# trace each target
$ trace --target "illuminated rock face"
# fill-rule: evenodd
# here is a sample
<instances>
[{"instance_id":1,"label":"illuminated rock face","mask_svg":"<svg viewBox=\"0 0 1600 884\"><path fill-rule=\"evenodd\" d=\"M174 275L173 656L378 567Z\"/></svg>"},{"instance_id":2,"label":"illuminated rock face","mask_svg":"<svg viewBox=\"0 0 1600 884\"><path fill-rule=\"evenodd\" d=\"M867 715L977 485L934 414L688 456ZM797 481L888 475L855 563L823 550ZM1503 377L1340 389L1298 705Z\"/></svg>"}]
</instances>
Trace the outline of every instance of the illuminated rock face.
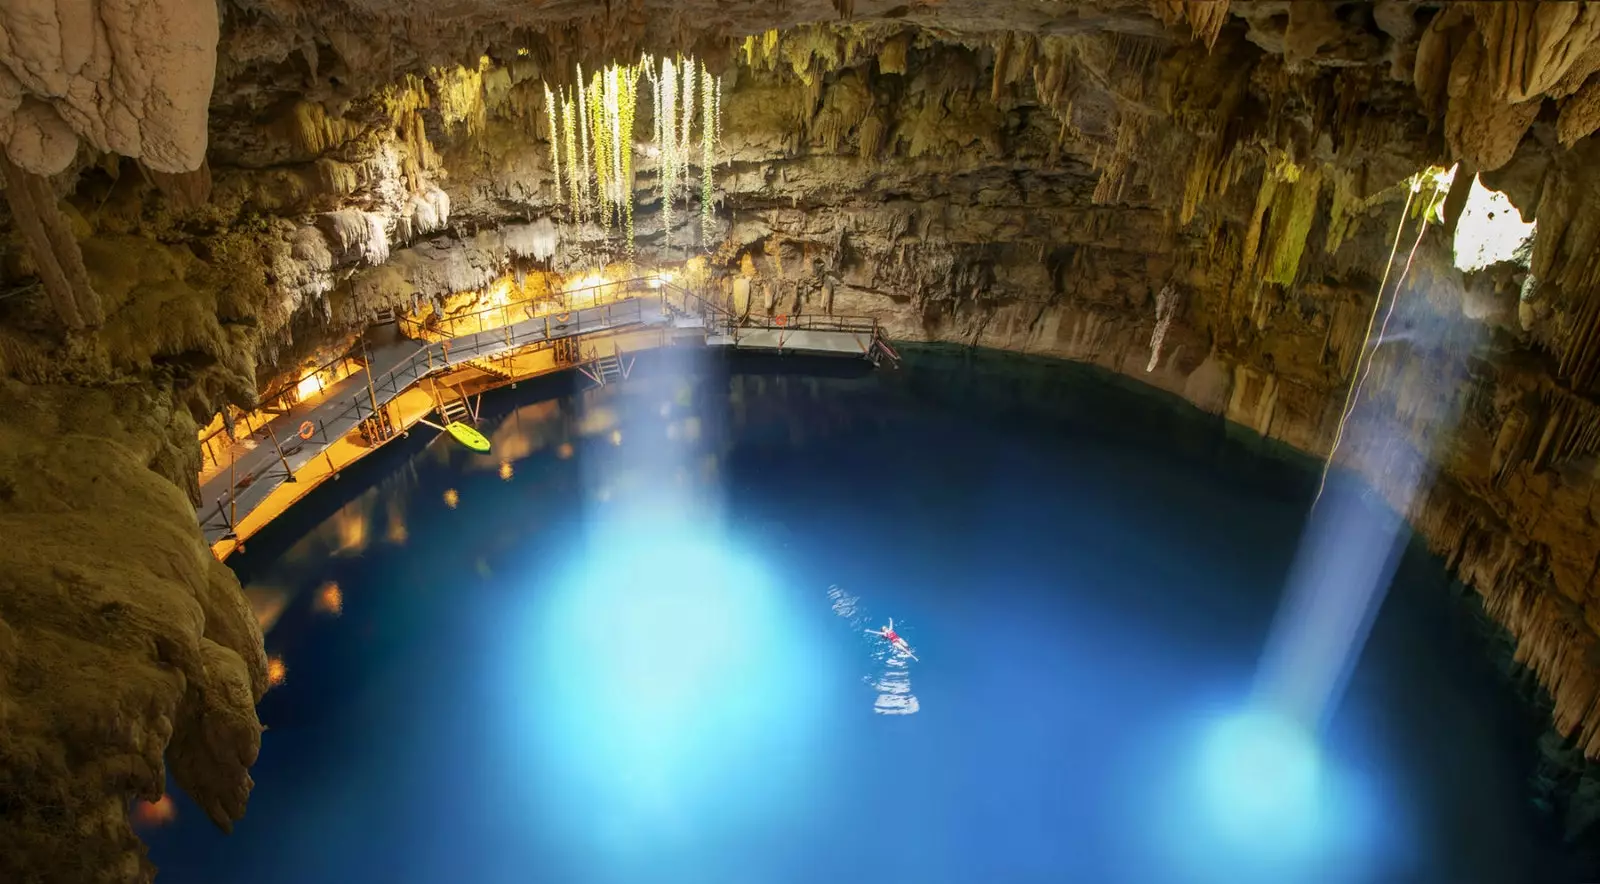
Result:
<instances>
[{"instance_id":1,"label":"illuminated rock face","mask_svg":"<svg viewBox=\"0 0 1600 884\"><path fill-rule=\"evenodd\" d=\"M31 418L0 421L0 517L61 545L47 567L8 542L0 572L18 588L0 595L0 785L22 781L92 822L71 838L31 840L17 856L73 859L57 880L136 880L144 873L125 821L127 798L152 797L163 749L176 779L222 821L241 810L253 748L251 704L269 677L247 610L236 620L228 575L207 563L181 491L195 492L194 426L385 309L470 311L482 297L549 292L623 258L625 231L575 222L556 171L585 149L545 101L613 63L691 51L723 85L710 218L700 212L704 144L689 144L686 201L663 213L647 91L635 123L633 230L639 262L703 257L691 279L743 312L874 315L897 339L957 342L1089 362L1131 376L1319 457L1330 449L1352 376L1372 368L1356 424L1379 428L1400 454L1341 446L1340 462L1368 472L1385 493L1394 456L1439 469L1426 493L1404 502L1414 524L1482 596L1554 697L1556 728L1600 755L1600 671L1592 663L1600 610L1593 584L1600 539L1591 472L1598 452L1600 163L1597 8L1579 3L1351 4L1113 0L1065 4L989 0L555 4L470 0L441 22L400 3L227 3L143 2L125 23L116 9L44 1L0 12L0 142L21 186L7 186L17 248L0 257L0 293L41 279L44 293L0 300L0 379ZM1408 175L1459 160L1539 225L1531 254L1461 275L1439 223L1416 246L1417 219L1398 231ZM1394 326L1369 361L1362 355L1369 322L1400 290ZM108 560L127 527L149 525L150 549ZM53 752L77 739L101 767L64 765ZM83 724L104 709L123 710L115 729ZM82 391L116 384L116 402Z\"/></svg>"},{"instance_id":2,"label":"illuminated rock face","mask_svg":"<svg viewBox=\"0 0 1600 884\"><path fill-rule=\"evenodd\" d=\"M189 467L189 457L175 464L164 448L171 422L192 429L192 422L146 391L94 392L72 387L26 386L8 380L0 383L0 521L6 545L0 577L0 788L7 796L0 837L0 876L8 880L115 882L146 879L151 870L129 826L132 799L159 800L168 775L225 829L244 812L261 733L254 706L267 685L267 665L256 621L231 571L213 558L196 530L192 508L172 480L156 471L166 465Z\"/></svg>"}]
</instances>

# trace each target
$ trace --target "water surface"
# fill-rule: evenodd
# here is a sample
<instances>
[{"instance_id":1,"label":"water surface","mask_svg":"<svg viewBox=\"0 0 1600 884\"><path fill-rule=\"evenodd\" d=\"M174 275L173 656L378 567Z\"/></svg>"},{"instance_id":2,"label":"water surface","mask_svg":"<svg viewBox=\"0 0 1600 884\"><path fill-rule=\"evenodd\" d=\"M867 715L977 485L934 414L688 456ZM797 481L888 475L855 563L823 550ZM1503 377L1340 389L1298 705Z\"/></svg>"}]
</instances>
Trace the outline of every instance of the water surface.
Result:
<instances>
[{"instance_id":1,"label":"water surface","mask_svg":"<svg viewBox=\"0 0 1600 884\"><path fill-rule=\"evenodd\" d=\"M225 838L182 798L175 823L147 834L163 881L304 884L343 882L1022 882L1523 882L1552 880L1555 855L1530 808L1527 782L1539 727L1495 673L1474 622L1432 558L1409 553L1324 745L1318 801L1299 818L1243 828L1219 825L1215 771L1204 770L1206 734L1246 696L1316 481L1308 465L1239 442L1215 420L1073 368L1027 373L1004 361L968 366L926 356L897 373L792 373L801 363L646 361L626 386L573 394L559 381L486 398L487 457L417 433L323 491L253 542L236 563L258 608L276 617L267 642L289 673L260 705L266 732L248 816ZM892 616L921 659L898 661L864 632ZM1266 772L1228 771L1246 794Z\"/></svg>"}]
</instances>

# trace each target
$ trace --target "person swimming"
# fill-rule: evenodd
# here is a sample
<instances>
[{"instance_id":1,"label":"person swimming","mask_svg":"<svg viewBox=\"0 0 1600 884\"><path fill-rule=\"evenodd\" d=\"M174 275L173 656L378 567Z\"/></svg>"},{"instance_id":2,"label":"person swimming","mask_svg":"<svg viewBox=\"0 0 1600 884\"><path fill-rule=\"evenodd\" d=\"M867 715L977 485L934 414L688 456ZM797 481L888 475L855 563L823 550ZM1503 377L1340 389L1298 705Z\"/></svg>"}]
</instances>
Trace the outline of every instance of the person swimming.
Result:
<instances>
[{"instance_id":1,"label":"person swimming","mask_svg":"<svg viewBox=\"0 0 1600 884\"><path fill-rule=\"evenodd\" d=\"M891 617L887 626L879 630L864 630L869 634L878 636L886 640L897 652L914 660L918 660L903 637L894 631L894 624Z\"/></svg>"}]
</instances>

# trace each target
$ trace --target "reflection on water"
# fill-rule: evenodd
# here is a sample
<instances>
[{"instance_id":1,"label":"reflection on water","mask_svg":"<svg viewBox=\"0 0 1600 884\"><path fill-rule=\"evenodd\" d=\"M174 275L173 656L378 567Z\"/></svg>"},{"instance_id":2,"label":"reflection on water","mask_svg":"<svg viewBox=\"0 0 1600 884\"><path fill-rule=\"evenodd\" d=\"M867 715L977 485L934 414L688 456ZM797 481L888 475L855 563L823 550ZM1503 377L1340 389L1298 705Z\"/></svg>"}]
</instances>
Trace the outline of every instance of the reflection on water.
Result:
<instances>
[{"instance_id":1,"label":"reflection on water","mask_svg":"<svg viewBox=\"0 0 1600 884\"><path fill-rule=\"evenodd\" d=\"M289 593L283 588L257 584L245 588L245 595L263 633L270 631L281 615L289 599Z\"/></svg>"},{"instance_id":2,"label":"reflection on water","mask_svg":"<svg viewBox=\"0 0 1600 884\"><path fill-rule=\"evenodd\" d=\"M137 828L147 829L166 825L172 822L177 814L176 804L170 795L164 795L155 802L140 800L135 802L132 817L133 824Z\"/></svg>"},{"instance_id":3,"label":"reflection on water","mask_svg":"<svg viewBox=\"0 0 1600 884\"><path fill-rule=\"evenodd\" d=\"M395 545L404 545L408 539L408 533L405 522L404 499L399 496L389 498L386 509L387 528L385 534L386 542Z\"/></svg>"},{"instance_id":4,"label":"reflection on water","mask_svg":"<svg viewBox=\"0 0 1600 884\"><path fill-rule=\"evenodd\" d=\"M342 555L357 555L366 549L370 519L369 507L346 507L333 518L333 530L337 536L336 553Z\"/></svg>"},{"instance_id":5,"label":"reflection on water","mask_svg":"<svg viewBox=\"0 0 1600 884\"><path fill-rule=\"evenodd\" d=\"M908 715L919 711L920 705L917 698L911 691L911 684L907 660L896 655L886 661L884 670L873 684L874 689L879 693L874 705L874 711L880 714L893 715Z\"/></svg>"},{"instance_id":6,"label":"reflection on water","mask_svg":"<svg viewBox=\"0 0 1600 884\"><path fill-rule=\"evenodd\" d=\"M316 610L320 613L338 616L343 613L343 594L337 582L329 581L322 586L318 593L315 606Z\"/></svg>"},{"instance_id":7,"label":"reflection on water","mask_svg":"<svg viewBox=\"0 0 1600 884\"><path fill-rule=\"evenodd\" d=\"M556 399L519 406L502 420L489 436L492 453L506 466L532 456L563 440L568 434L565 418ZM482 469L488 467L487 460L473 459L465 463L466 469Z\"/></svg>"},{"instance_id":8,"label":"reflection on water","mask_svg":"<svg viewBox=\"0 0 1600 884\"><path fill-rule=\"evenodd\" d=\"M274 655L268 659L268 685L275 687L281 685L286 681L288 670L286 665L281 657Z\"/></svg>"}]
</instances>

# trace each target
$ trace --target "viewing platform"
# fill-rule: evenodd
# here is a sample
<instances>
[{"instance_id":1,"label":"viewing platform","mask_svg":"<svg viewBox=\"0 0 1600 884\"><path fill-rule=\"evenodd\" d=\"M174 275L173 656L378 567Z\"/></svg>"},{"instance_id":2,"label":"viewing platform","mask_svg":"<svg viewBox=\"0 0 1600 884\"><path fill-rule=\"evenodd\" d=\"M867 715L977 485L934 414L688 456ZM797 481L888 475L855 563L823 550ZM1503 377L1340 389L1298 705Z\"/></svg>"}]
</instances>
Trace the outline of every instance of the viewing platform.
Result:
<instances>
[{"instance_id":1,"label":"viewing platform","mask_svg":"<svg viewBox=\"0 0 1600 884\"><path fill-rule=\"evenodd\" d=\"M567 293L558 304L548 300L509 303L463 315L422 321L404 317L396 320L386 342L365 341L360 348L261 398L262 421L245 420L244 433L231 441L221 432L203 441L210 465L201 475L200 525L215 554L221 559L300 498L360 458L434 414L471 423L476 416L469 395L561 370L576 369L598 386L626 379L636 352L672 345L786 354L806 354L898 362L898 357L872 319L828 316L780 316L743 319L693 293L655 279L640 278ZM320 372L344 375L302 397L297 394Z\"/></svg>"}]
</instances>

